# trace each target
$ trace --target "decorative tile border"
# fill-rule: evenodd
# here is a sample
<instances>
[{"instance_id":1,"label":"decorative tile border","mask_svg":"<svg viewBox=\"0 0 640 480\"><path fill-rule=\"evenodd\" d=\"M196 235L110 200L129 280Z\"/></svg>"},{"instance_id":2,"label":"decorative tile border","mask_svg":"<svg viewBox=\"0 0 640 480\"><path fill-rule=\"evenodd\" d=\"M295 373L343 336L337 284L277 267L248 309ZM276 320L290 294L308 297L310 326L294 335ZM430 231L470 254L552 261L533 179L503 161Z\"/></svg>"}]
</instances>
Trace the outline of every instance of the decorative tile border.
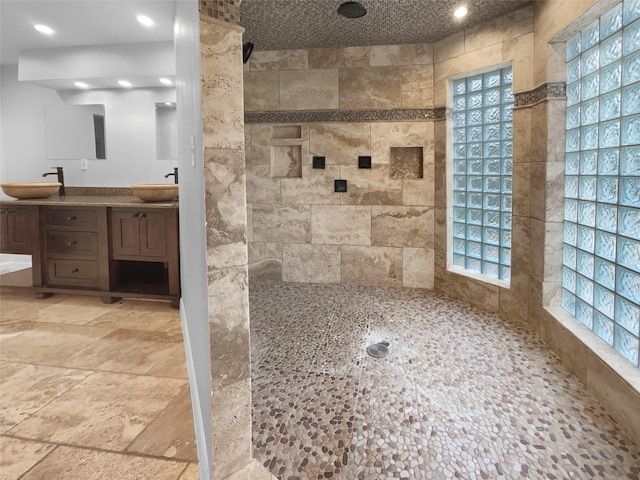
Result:
<instances>
[{"instance_id":1,"label":"decorative tile border","mask_svg":"<svg viewBox=\"0 0 640 480\"><path fill-rule=\"evenodd\" d=\"M249 124L264 123L299 123L322 122L346 122L369 121L396 121L419 120L437 120L446 118L446 108L427 109L405 109L383 110L356 110L334 111L297 111L275 112L245 112L245 123Z\"/></svg>"},{"instance_id":2,"label":"decorative tile border","mask_svg":"<svg viewBox=\"0 0 640 480\"><path fill-rule=\"evenodd\" d=\"M444 107L429 109L405 109L383 110L358 110L324 111L245 112L245 124L276 123L342 122L377 121L443 120L450 117L452 109ZM514 94L514 108L531 106L551 98L566 98L566 84L562 82L549 82L529 91L521 92Z\"/></svg>"},{"instance_id":3,"label":"decorative tile border","mask_svg":"<svg viewBox=\"0 0 640 480\"><path fill-rule=\"evenodd\" d=\"M200 0L199 5L199 10L202 14L231 23L240 24L239 8L240 0Z\"/></svg>"},{"instance_id":4,"label":"decorative tile border","mask_svg":"<svg viewBox=\"0 0 640 480\"><path fill-rule=\"evenodd\" d=\"M563 82L550 82L541 85L533 90L518 93L514 94L514 107L523 107L530 106L550 98L562 98L566 97L566 84Z\"/></svg>"}]
</instances>

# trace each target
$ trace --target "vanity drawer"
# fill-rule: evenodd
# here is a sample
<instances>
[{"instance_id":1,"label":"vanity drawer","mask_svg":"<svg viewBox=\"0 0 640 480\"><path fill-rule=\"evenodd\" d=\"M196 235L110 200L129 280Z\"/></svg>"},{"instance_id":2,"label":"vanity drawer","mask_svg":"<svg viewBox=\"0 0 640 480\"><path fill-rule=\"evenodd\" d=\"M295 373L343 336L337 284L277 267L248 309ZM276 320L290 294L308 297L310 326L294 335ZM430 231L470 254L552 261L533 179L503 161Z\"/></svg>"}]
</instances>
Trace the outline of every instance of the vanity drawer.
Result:
<instances>
[{"instance_id":1,"label":"vanity drawer","mask_svg":"<svg viewBox=\"0 0 640 480\"><path fill-rule=\"evenodd\" d=\"M47 252L55 254L67 254L83 256L97 256L98 252L98 236L96 232L78 232L58 230L49 230L47 233Z\"/></svg>"},{"instance_id":2,"label":"vanity drawer","mask_svg":"<svg viewBox=\"0 0 640 480\"><path fill-rule=\"evenodd\" d=\"M50 259L48 262L48 281L49 285L71 285L85 287L95 287L99 286L99 267L97 261L85 260L76 260Z\"/></svg>"},{"instance_id":3,"label":"vanity drawer","mask_svg":"<svg viewBox=\"0 0 640 480\"><path fill-rule=\"evenodd\" d=\"M57 208L47 208L45 212L45 220L47 226L87 227L90 228L96 228L98 222L96 209L71 209L61 208Z\"/></svg>"}]
</instances>

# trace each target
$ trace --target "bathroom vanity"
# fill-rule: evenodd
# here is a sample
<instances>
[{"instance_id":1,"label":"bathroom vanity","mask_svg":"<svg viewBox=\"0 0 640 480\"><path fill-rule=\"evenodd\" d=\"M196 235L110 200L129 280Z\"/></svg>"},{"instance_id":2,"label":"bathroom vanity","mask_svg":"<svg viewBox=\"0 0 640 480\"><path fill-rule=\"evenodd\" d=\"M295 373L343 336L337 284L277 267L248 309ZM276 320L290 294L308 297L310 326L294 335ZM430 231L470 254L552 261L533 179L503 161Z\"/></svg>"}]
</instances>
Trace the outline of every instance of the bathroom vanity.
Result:
<instances>
[{"instance_id":1,"label":"bathroom vanity","mask_svg":"<svg viewBox=\"0 0 640 480\"><path fill-rule=\"evenodd\" d=\"M145 203L132 196L72 196L50 197L45 199L0 201L1 234L0 253L28 254L32 255L32 268L33 290L37 297L44 298L56 293L70 293L101 296L104 302L111 303L123 297L136 298L168 299L177 308L180 292L179 267L178 202Z\"/></svg>"}]
</instances>

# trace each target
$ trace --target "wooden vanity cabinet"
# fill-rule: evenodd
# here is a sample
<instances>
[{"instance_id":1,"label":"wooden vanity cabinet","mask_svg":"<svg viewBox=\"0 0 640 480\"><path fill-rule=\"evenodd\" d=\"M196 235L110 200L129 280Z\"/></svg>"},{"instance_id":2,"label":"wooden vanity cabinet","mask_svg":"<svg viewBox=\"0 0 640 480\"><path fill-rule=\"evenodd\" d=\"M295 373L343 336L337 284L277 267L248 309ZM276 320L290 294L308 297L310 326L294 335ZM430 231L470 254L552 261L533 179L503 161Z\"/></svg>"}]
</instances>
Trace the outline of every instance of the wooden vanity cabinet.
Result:
<instances>
[{"instance_id":1,"label":"wooden vanity cabinet","mask_svg":"<svg viewBox=\"0 0 640 480\"><path fill-rule=\"evenodd\" d=\"M110 220L111 241L112 277L116 277L114 290L133 291L144 289L171 296L176 303L180 293L179 268L178 220L178 209L144 207L115 207L111 209Z\"/></svg>"},{"instance_id":2,"label":"wooden vanity cabinet","mask_svg":"<svg viewBox=\"0 0 640 480\"><path fill-rule=\"evenodd\" d=\"M123 297L163 299L170 300L173 307L178 307L180 292L178 221L178 206L117 205L109 205L109 199L97 199L93 205L91 200L81 204L63 205L61 201L16 205L11 202L0 202L0 252L32 255L32 289L38 298L43 298L58 293L66 293L99 296L108 304Z\"/></svg>"},{"instance_id":3,"label":"wooden vanity cabinet","mask_svg":"<svg viewBox=\"0 0 640 480\"><path fill-rule=\"evenodd\" d=\"M42 219L44 226L44 247L43 258L44 286L69 286L74 288L108 290L110 289L108 266L107 219L105 208L47 206L43 208Z\"/></svg>"},{"instance_id":4,"label":"wooden vanity cabinet","mask_svg":"<svg viewBox=\"0 0 640 480\"><path fill-rule=\"evenodd\" d=\"M0 253L23 254L31 254L32 250L32 239L37 231L38 223L38 210L37 206L12 206L2 205L0 208Z\"/></svg>"}]
</instances>

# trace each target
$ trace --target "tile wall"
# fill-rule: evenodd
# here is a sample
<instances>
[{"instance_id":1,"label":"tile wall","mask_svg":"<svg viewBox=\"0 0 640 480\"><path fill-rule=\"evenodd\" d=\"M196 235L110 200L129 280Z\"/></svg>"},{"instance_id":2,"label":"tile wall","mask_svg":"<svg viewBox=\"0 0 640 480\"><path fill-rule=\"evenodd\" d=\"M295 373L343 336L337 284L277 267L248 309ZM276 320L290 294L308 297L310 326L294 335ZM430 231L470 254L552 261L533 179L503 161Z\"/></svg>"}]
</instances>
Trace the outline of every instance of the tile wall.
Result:
<instances>
[{"instance_id":1,"label":"tile wall","mask_svg":"<svg viewBox=\"0 0 640 480\"><path fill-rule=\"evenodd\" d=\"M339 283L399 287L433 288L434 247L434 122L423 117L433 114L433 45L414 45L255 52L245 70L245 111L257 121L246 125L247 194L249 217L249 274L255 278L315 283ZM295 175L280 175L278 152L293 144L301 151L300 168ZM371 156L371 169L358 169L358 156ZM334 193L335 179L347 179L347 192ZM281 136L282 124L299 126L289 138ZM312 169L313 156L325 157L325 169ZM263 121L276 111L287 124ZM334 111L336 121L323 120L326 111ZM385 117L386 121L362 121L364 110L368 119Z\"/></svg>"}]
</instances>

